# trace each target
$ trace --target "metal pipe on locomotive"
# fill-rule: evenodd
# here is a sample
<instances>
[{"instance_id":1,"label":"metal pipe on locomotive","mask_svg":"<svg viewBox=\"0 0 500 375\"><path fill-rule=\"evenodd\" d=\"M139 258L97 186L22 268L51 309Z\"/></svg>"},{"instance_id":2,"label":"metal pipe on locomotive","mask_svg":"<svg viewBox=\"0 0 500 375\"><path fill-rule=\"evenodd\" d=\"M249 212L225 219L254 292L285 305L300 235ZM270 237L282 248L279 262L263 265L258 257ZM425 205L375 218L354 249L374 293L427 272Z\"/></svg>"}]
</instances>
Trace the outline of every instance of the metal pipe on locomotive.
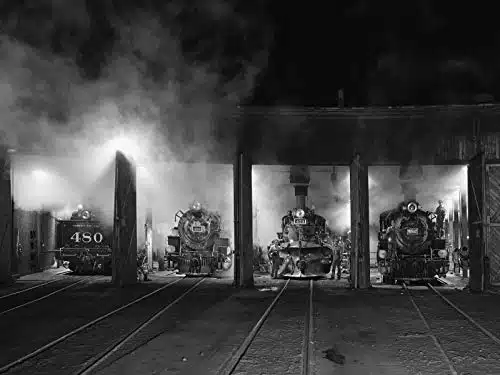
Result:
<instances>
[{"instance_id":1,"label":"metal pipe on locomotive","mask_svg":"<svg viewBox=\"0 0 500 375\"><path fill-rule=\"evenodd\" d=\"M85 273L94 272L111 274L111 257L112 251L111 242L113 230L111 226L105 226L91 210L84 209L82 205L78 205L77 211L73 212L69 220L57 220L57 248L56 257L58 264L61 263L74 272L79 273Z\"/></svg>"},{"instance_id":2,"label":"metal pipe on locomotive","mask_svg":"<svg viewBox=\"0 0 500 375\"><path fill-rule=\"evenodd\" d=\"M409 281L431 280L437 276L445 276L449 268L448 250L446 244L445 232L440 227L437 222L437 217L435 213L422 210L421 206L414 200L402 203L395 209L383 212L380 216L380 228L377 255L377 262L379 270L383 278L382 282L392 284L398 280Z\"/></svg>"},{"instance_id":3,"label":"metal pipe on locomotive","mask_svg":"<svg viewBox=\"0 0 500 375\"><path fill-rule=\"evenodd\" d=\"M200 276L204 275L213 276L217 273L227 270L232 266L232 252L230 245L229 238L221 237L222 231L222 220L218 213L208 211L197 202L194 202L186 212L179 210L175 215L174 220L177 225L173 229L173 234L168 236L168 245L165 257L165 262L168 269L177 269L180 273L193 276Z\"/></svg>"}]
</instances>

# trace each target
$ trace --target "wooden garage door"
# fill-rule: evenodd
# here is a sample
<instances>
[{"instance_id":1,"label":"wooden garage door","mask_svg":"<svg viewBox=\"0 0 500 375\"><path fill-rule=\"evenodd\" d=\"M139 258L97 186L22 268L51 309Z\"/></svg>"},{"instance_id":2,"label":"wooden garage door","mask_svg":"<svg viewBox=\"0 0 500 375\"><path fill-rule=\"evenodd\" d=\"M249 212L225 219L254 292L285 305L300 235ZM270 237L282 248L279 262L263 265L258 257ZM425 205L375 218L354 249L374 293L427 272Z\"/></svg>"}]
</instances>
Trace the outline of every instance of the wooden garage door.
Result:
<instances>
[{"instance_id":1,"label":"wooden garage door","mask_svg":"<svg viewBox=\"0 0 500 375\"><path fill-rule=\"evenodd\" d=\"M486 252L490 260L490 279L491 283L500 285L500 164L493 165L487 165L486 169L487 171L487 219L489 223L488 227L486 245Z\"/></svg>"}]
</instances>

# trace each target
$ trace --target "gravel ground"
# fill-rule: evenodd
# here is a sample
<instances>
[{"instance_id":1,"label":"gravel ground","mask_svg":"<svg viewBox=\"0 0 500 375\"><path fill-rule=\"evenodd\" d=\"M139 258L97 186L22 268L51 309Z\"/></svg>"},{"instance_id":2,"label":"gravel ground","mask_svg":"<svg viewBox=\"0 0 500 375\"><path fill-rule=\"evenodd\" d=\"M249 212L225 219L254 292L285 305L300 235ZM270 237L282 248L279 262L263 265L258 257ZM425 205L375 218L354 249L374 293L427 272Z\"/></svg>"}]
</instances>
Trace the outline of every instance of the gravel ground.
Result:
<instances>
[{"instance_id":1,"label":"gravel ground","mask_svg":"<svg viewBox=\"0 0 500 375\"><path fill-rule=\"evenodd\" d=\"M493 343L492 340L485 335L453 309L444 304L441 298L430 291L411 291L416 303L427 320L433 334L436 336L453 365L459 374L500 374L500 346Z\"/></svg>"},{"instance_id":2,"label":"gravel ground","mask_svg":"<svg viewBox=\"0 0 500 375\"><path fill-rule=\"evenodd\" d=\"M210 307L194 305L188 317L184 311L182 320L143 346L137 348L127 356L121 358L107 368L103 369L99 374L113 375L126 374L215 374L218 368L241 343L276 295L278 287L283 281L266 281L257 283L258 289L246 290L238 290L231 288L234 293L227 299L213 303ZM203 293L214 294L208 284Z\"/></svg>"},{"instance_id":3,"label":"gravel ground","mask_svg":"<svg viewBox=\"0 0 500 375\"><path fill-rule=\"evenodd\" d=\"M177 298L199 280L183 280L149 298L118 313L109 319L104 320L73 336L8 372L10 374L59 374L70 374L79 369L83 363L112 345L139 325L162 307ZM76 310L67 319L74 322ZM77 326L85 323L92 319L86 319Z\"/></svg>"},{"instance_id":4,"label":"gravel ground","mask_svg":"<svg viewBox=\"0 0 500 375\"><path fill-rule=\"evenodd\" d=\"M173 280L163 280L159 282L141 283L125 289L115 287L111 283L109 278L93 278L87 283L83 283L42 300L4 315L0 319L0 330L7 333L5 339L0 341L0 351L2 355L0 361L0 367L36 349L86 323L135 299L152 291Z\"/></svg>"},{"instance_id":5,"label":"gravel ground","mask_svg":"<svg viewBox=\"0 0 500 375\"><path fill-rule=\"evenodd\" d=\"M86 279L83 277L78 277L64 276L53 281L45 285L41 285L36 288L17 294L0 299L0 313L17 306L42 297L51 293L55 292L59 289L69 286L71 284ZM42 283L37 283L18 289L20 290L25 289L38 284L44 284ZM78 284L73 287L75 288L86 283L84 280L82 284ZM59 293L63 293L72 288L67 288ZM3 295L15 292L17 290L13 290ZM47 298L54 298L58 294L56 293L53 297L51 296ZM11 312L10 314L15 314L15 312Z\"/></svg>"},{"instance_id":6,"label":"gravel ground","mask_svg":"<svg viewBox=\"0 0 500 375\"><path fill-rule=\"evenodd\" d=\"M235 375L252 374L300 374L302 367L302 347L303 343L307 302L309 294L309 281L291 281L288 287L280 298L234 372Z\"/></svg>"},{"instance_id":7,"label":"gravel ground","mask_svg":"<svg viewBox=\"0 0 500 375\"><path fill-rule=\"evenodd\" d=\"M315 374L420 374L439 375L451 373L448 364L433 339L434 334L460 374L500 374L500 347L425 287L410 287L411 293L430 326L430 333L406 292L401 287L349 290L343 281L322 280L314 282L314 349L313 368ZM256 289L236 290L229 280L207 280L122 348L100 367L100 374L216 374L218 369L237 349L284 284L284 280L272 280L266 277L256 277ZM10 332L0 345L3 363L8 362L92 319L177 278L159 277L152 281L124 289L113 288L108 281L81 285L19 310L12 316L6 314L0 321L0 330ZM301 374L301 353L308 293L308 281L291 281L234 373L239 374ZM9 373L22 374L71 374L85 361L123 337L163 306L174 300L199 279L185 279L139 305L126 310L53 348ZM445 296L496 335L500 335L500 324L498 320L500 295L479 295L447 288L436 288ZM19 320L23 323L14 334L11 329Z\"/></svg>"}]
</instances>

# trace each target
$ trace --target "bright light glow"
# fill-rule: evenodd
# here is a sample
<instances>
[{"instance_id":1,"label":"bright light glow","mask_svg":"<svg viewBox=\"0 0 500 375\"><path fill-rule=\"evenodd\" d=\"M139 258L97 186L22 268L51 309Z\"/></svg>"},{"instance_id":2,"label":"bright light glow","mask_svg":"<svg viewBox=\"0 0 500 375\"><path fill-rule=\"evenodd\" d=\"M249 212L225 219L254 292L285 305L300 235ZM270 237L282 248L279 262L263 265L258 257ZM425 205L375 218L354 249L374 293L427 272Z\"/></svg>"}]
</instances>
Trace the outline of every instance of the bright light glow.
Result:
<instances>
[{"instance_id":1,"label":"bright light glow","mask_svg":"<svg viewBox=\"0 0 500 375\"><path fill-rule=\"evenodd\" d=\"M300 209L299 208L296 212L296 217L300 218L304 217L305 213L304 210Z\"/></svg>"},{"instance_id":2,"label":"bright light glow","mask_svg":"<svg viewBox=\"0 0 500 375\"><path fill-rule=\"evenodd\" d=\"M120 151L127 155L137 159L141 156L141 150L138 144L138 140L136 140L131 137L120 136L111 140L106 144L106 148L111 152L115 153L118 151Z\"/></svg>"},{"instance_id":3,"label":"bright light glow","mask_svg":"<svg viewBox=\"0 0 500 375\"><path fill-rule=\"evenodd\" d=\"M33 170L32 175L38 180L43 180L47 178L48 178L49 174L45 171L40 169L35 169L37 170Z\"/></svg>"},{"instance_id":4,"label":"bright light glow","mask_svg":"<svg viewBox=\"0 0 500 375\"><path fill-rule=\"evenodd\" d=\"M379 250L379 258L384 259L385 259L387 254L386 250Z\"/></svg>"},{"instance_id":5,"label":"bright light glow","mask_svg":"<svg viewBox=\"0 0 500 375\"><path fill-rule=\"evenodd\" d=\"M196 210L200 210L201 208L201 203L200 203L196 201L192 203L191 208L191 209Z\"/></svg>"},{"instance_id":6,"label":"bright light glow","mask_svg":"<svg viewBox=\"0 0 500 375\"><path fill-rule=\"evenodd\" d=\"M409 212L412 213L416 212L417 208L418 208L416 204L412 202L408 204L408 208L407 206Z\"/></svg>"},{"instance_id":7,"label":"bright light glow","mask_svg":"<svg viewBox=\"0 0 500 375\"><path fill-rule=\"evenodd\" d=\"M445 202L444 206L445 210L449 210L448 211L453 209L453 203L452 199L447 199Z\"/></svg>"}]
</instances>

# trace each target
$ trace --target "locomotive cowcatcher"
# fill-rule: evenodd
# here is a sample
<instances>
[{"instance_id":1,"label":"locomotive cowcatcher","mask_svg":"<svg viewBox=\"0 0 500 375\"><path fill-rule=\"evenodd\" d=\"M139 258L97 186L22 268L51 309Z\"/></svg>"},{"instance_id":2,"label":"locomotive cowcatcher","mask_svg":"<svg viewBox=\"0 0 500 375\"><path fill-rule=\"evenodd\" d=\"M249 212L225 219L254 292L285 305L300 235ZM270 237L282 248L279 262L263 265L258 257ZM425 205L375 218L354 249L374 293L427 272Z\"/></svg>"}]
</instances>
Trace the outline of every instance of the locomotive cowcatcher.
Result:
<instances>
[{"instance_id":1,"label":"locomotive cowcatcher","mask_svg":"<svg viewBox=\"0 0 500 375\"><path fill-rule=\"evenodd\" d=\"M100 222L92 211L85 209L79 204L77 211L73 212L70 220L57 220L56 224L57 242L56 258L59 264L67 265L70 270L76 273L100 273L111 274L112 246L111 248L112 232L112 227L107 227Z\"/></svg>"},{"instance_id":2,"label":"locomotive cowcatcher","mask_svg":"<svg viewBox=\"0 0 500 375\"><path fill-rule=\"evenodd\" d=\"M173 234L168 236L168 245L165 260L168 269L177 269L180 273L189 276L214 276L216 273L227 270L231 267L232 261L232 252L230 247L230 243L228 238L221 237L222 230L221 219L218 213L208 211L197 202L191 205L190 209L185 212L179 210L176 214L174 218L177 224L173 229Z\"/></svg>"},{"instance_id":3,"label":"locomotive cowcatcher","mask_svg":"<svg viewBox=\"0 0 500 375\"><path fill-rule=\"evenodd\" d=\"M327 232L325 218L319 215L315 214L314 210L302 205L299 207L289 211L287 215L283 216L281 225L282 231L277 233L278 238L272 241L268 248L271 265L271 278L286 277L319 277L328 275L332 270L334 242Z\"/></svg>"},{"instance_id":4,"label":"locomotive cowcatcher","mask_svg":"<svg viewBox=\"0 0 500 375\"><path fill-rule=\"evenodd\" d=\"M383 212L380 216L380 228L377 255L378 268L383 278L382 283L394 284L397 280L406 281L416 281L431 280L438 276L445 276L449 268L448 252L446 244L445 234L438 230L435 213L422 210L418 202L412 200L402 203L395 209Z\"/></svg>"}]
</instances>

